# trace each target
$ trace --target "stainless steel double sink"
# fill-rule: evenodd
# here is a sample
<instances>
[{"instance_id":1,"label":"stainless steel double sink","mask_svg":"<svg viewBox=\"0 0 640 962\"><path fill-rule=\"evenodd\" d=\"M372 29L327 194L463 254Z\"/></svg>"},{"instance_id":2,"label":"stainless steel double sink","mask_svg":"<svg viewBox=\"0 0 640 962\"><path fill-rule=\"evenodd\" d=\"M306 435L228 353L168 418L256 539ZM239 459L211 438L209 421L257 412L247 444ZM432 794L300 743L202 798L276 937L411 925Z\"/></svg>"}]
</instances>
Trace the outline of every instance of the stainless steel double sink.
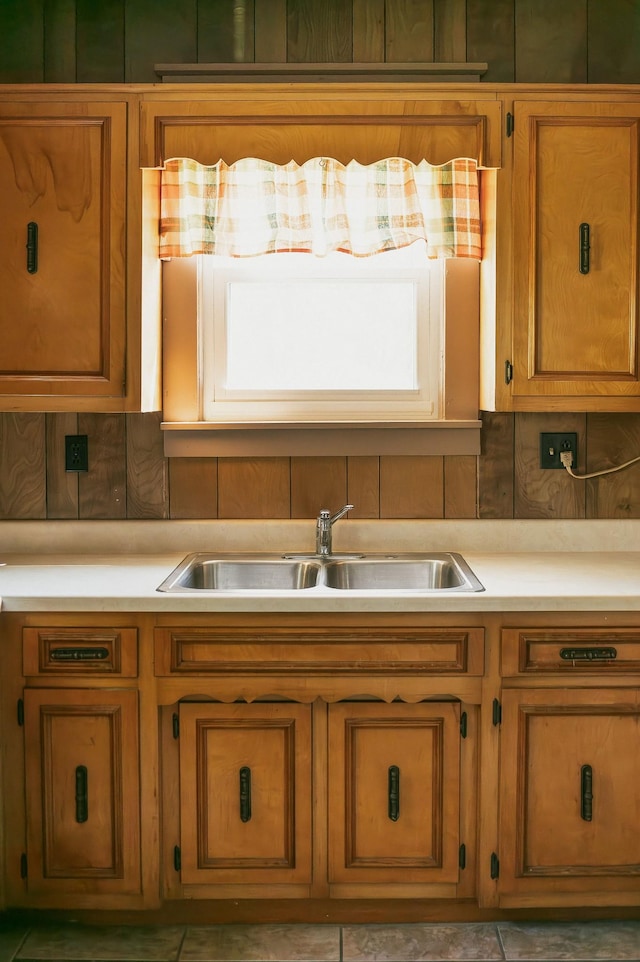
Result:
<instances>
[{"instance_id":1,"label":"stainless steel double sink","mask_svg":"<svg viewBox=\"0 0 640 962\"><path fill-rule=\"evenodd\" d=\"M188 555L161 584L157 590L164 592L200 592L204 593L282 591L361 591L464 592L485 590L461 555L451 552L434 553L378 554L287 555L267 554L219 554L197 553Z\"/></svg>"}]
</instances>

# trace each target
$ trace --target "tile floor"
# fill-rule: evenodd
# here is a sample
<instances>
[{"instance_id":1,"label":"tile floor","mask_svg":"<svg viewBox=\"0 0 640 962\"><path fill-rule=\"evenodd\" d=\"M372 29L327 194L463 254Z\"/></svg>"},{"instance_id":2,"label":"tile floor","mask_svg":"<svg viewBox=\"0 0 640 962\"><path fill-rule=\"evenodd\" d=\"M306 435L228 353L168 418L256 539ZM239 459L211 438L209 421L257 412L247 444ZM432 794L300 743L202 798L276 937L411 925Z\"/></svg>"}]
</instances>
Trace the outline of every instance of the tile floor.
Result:
<instances>
[{"instance_id":1,"label":"tile floor","mask_svg":"<svg viewBox=\"0 0 640 962\"><path fill-rule=\"evenodd\" d=\"M183 926L92 926L72 924L30 927L3 921L0 915L0 962L175 962L444 962L470 962L474 960L498 960L559 962L565 960L640 962L640 921L561 923L499 923L360 925L290 925L286 924Z\"/></svg>"}]
</instances>

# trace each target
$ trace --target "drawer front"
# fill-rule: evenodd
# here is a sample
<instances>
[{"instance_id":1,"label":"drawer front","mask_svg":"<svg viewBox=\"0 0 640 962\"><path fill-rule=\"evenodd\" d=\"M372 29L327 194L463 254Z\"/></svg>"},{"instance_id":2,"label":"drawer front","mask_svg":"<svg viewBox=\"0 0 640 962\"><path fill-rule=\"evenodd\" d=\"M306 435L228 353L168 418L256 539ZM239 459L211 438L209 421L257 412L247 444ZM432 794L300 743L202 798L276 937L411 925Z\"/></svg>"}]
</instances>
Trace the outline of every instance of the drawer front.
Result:
<instances>
[{"instance_id":1,"label":"drawer front","mask_svg":"<svg viewBox=\"0 0 640 962\"><path fill-rule=\"evenodd\" d=\"M193 674L257 673L274 674L408 674L421 673L482 675L484 656L484 628L393 629L354 628L350 629L235 629L179 628L156 628L155 635L156 674L163 676Z\"/></svg>"},{"instance_id":2,"label":"drawer front","mask_svg":"<svg viewBox=\"0 0 640 962\"><path fill-rule=\"evenodd\" d=\"M597 673L629 673L640 672L640 629L626 629L612 630L592 628L576 629L515 629L502 630L502 675L506 677L536 673L586 674Z\"/></svg>"},{"instance_id":3,"label":"drawer front","mask_svg":"<svg viewBox=\"0 0 640 962\"><path fill-rule=\"evenodd\" d=\"M29 627L23 629L23 671L25 676L78 675L88 676L109 675L124 677L137 677L137 628L113 628L72 627L66 628Z\"/></svg>"}]
</instances>

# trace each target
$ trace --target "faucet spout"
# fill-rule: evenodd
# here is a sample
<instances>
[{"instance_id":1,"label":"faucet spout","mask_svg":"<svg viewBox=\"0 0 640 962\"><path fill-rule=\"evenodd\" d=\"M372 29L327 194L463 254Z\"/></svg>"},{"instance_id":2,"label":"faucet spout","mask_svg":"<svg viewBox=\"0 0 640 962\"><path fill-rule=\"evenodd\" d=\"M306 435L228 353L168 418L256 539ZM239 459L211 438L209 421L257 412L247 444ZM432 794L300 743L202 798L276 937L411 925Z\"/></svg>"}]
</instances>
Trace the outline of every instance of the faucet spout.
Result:
<instances>
[{"instance_id":1,"label":"faucet spout","mask_svg":"<svg viewBox=\"0 0 640 962\"><path fill-rule=\"evenodd\" d=\"M352 504L347 504L333 515L326 509L322 509L319 514L316 523L316 554L323 555L330 555L332 552L332 526L355 506Z\"/></svg>"}]
</instances>

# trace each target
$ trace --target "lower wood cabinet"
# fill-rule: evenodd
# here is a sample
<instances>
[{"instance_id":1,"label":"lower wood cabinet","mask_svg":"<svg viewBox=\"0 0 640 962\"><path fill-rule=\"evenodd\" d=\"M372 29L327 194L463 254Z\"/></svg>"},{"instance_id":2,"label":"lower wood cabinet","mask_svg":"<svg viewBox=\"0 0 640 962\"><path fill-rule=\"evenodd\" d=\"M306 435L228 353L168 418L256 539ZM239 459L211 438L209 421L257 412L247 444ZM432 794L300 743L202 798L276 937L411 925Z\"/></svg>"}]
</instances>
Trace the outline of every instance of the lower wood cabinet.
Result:
<instances>
[{"instance_id":1,"label":"lower wood cabinet","mask_svg":"<svg viewBox=\"0 0 640 962\"><path fill-rule=\"evenodd\" d=\"M51 896L52 904L71 904L67 896L129 894L140 893L139 768L137 691L33 688L24 691L24 727L27 833L24 872L29 895ZM59 896L67 897L62 903L55 902Z\"/></svg>"},{"instance_id":2,"label":"lower wood cabinet","mask_svg":"<svg viewBox=\"0 0 640 962\"><path fill-rule=\"evenodd\" d=\"M640 791L640 689L630 688L520 689L503 692L501 749L500 836L500 904L506 907L528 905L637 905L639 901L640 851Z\"/></svg>"}]
</instances>

